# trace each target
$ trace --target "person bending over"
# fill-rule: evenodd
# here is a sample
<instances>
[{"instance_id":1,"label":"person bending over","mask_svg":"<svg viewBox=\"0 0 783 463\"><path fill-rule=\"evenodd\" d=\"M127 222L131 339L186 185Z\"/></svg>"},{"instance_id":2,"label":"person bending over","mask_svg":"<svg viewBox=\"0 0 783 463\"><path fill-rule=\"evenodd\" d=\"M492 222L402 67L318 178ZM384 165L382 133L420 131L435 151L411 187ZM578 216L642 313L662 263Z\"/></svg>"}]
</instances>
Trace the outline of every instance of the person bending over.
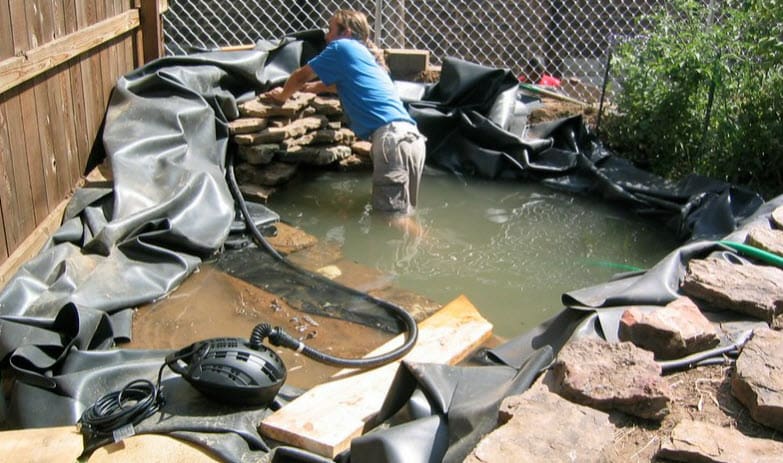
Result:
<instances>
[{"instance_id":1,"label":"person bending over","mask_svg":"<svg viewBox=\"0 0 783 463\"><path fill-rule=\"evenodd\" d=\"M371 30L365 13L349 10L339 10L331 17L326 37L327 45L322 52L290 75L283 87L272 90L269 95L280 104L285 103L298 89L315 93L336 92L348 117L350 128L361 138L372 142L373 173L372 178L372 210L391 214L392 224L409 232L421 235L421 229L410 216L417 203L420 183L426 156L425 139L406 110L384 64L381 52L370 41Z\"/></svg>"}]
</instances>

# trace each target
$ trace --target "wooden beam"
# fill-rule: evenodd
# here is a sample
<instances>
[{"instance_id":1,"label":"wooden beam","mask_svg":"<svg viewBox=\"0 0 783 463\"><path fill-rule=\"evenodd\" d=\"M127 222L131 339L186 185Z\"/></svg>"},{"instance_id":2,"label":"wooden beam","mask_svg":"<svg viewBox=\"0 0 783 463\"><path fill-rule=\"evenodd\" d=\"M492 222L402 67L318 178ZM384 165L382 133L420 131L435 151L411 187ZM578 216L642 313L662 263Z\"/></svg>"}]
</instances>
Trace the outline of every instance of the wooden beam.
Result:
<instances>
[{"instance_id":1,"label":"wooden beam","mask_svg":"<svg viewBox=\"0 0 783 463\"><path fill-rule=\"evenodd\" d=\"M349 447L351 439L361 435L379 412L399 365L398 361L373 370L347 376L347 371L339 373L336 380L314 387L261 422L260 431L264 436L332 458ZM460 296L420 324L419 340L413 350L404 359L408 361L433 363L456 364L492 336L492 325L483 318L465 296ZM400 335L369 355L373 356L400 346L404 338Z\"/></svg>"},{"instance_id":2,"label":"wooden beam","mask_svg":"<svg viewBox=\"0 0 783 463\"><path fill-rule=\"evenodd\" d=\"M49 462L56 463L69 463L77 461L83 450L83 442L82 435L77 431L76 426L64 426L53 428L39 428L5 431L0 434L0 454L9 461Z\"/></svg>"},{"instance_id":3,"label":"wooden beam","mask_svg":"<svg viewBox=\"0 0 783 463\"><path fill-rule=\"evenodd\" d=\"M141 0L139 12L140 12L142 35L143 63L144 64L163 56L163 36L161 16L161 2L158 0Z\"/></svg>"},{"instance_id":4,"label":"wooden beam","mask_svg":"<svg viewBox=\"0 0 783 463\"><path fill-rule=\"evenodd\" d=\"M100 22L52 41L14 57L6 59L0 62L0 94L19 85L24 82L80 55L100 45L137 28L140 23L138 10L130 10L111 18Z\"/></svg>"}]
</instances>

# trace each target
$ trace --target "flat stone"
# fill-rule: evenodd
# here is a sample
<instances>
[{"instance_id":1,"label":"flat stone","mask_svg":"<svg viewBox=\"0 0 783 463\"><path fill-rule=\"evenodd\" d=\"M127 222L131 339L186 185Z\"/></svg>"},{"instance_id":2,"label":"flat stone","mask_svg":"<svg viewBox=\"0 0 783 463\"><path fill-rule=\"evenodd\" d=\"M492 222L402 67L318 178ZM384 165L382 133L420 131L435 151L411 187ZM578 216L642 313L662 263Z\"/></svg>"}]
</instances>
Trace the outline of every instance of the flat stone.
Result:
<instances>
[{"instance_id":1,"label":"flat stone","mask_svg":"<svg viewBox=\"0 0 783 463\"><path fill-rule=\"evenodd\" d=\"M609 343L602 339L586 338L570 342L561 350L545 379L551 390L576 403L606 411L617 410L633 416L659 421L668 414L671 394L668 383L661 377L661 367L654 360L653 353L639 348L629 342Z\"/></svg>"},{"instance_id":2,"label":"flat stone","mask_svg":"<svg viewBox=\"0 0 783 463\"><path fill-rule=\"evenodd\" d=\"M635 307L630 308L623 313L618 333L621 340L633 342L636 346L653 352L656 359L676 359L717 346L720 342L717 330L712 324L702 313L693 301L687 297L681 297L664 306L647 312Z\"/></svg>"},{"instance_id":3,"label":"flat stone","mask_svg":"<svg viewBox=\"0 0 783 463\"><path fill-rule=\"evenodd\" d=\"M278 222L276 225L278 232L276 236L267 237L267 241L279 252L287 255L313 246L318 242L317 238L299 229L286 224L283 222Z\"/></svg>"},{"instance_id":4,"label":"flat stone","mask_svg":"<svg viewBox=\"0 0 783 463\"><path fill-rule=\"evenodd\" d=\"M325 129L321 129L315 132L314 144L339 144L351 146L356 140L356 136L354 132L347 128L341 128L337 130L327 128Z\"/></svg>"},{"instance_id":5,"label":"flat stone","mask_svg":"<svg viewBox=\"0 0 783 463\"><path fill-rule=\"evenodd\" d=\"M239 187L240 191L245 199L249 201L264 203L268 200L269 196L276 190L270 187L265 187L256 185L240 184Z\"/></svg>"},{"instance_id":6,"label":"flat stone","mask_svg":"<svg viewBox=\"0 0 783 463\"><path fill-rule=\"evenodd\" d=\"M772 212L771 217L772 223L779 229L783 229L783 206L779 206L781 207L778 207Z\"/></svg>"},{"instance_id":7,"label":"flat stone","mask_svg":"<svg viewBox=\"0 0 783 463\"><path fill-rule=\"evenodd\" d=\"M323 267L316 270L316 274L317 273L331 280L334 280L342 276L342 272L338 266L334 265L329 265L324 267Z\"/></svg>"},{"instance_id":8,"label":"flat stone","mask_svg":"<svg viewBox=\"0 0 783 463\"><path fill-rule=\"evenodd\" d=\"M760 226L756 226L751 228L746 238L746 243L750 245L774 254L779 256L783 256L783 230L765 228Z\"/></svg>"},{"instance_id":9,"label":"flat stone","mask_svg":"<svg viewBox=\"0 0 783 463\"><path fill-rule=\"evenodd\" d=\"M280 145L276 144L260 144L256 145L240 145L238 151L239 158L252 165L263 165L268 164L273 160L275 155L280 149Z\"/></svg>"},{"instance_id":10,"label":"flat stone","mask_svg":"<svg viewBox=\"0 0 783 463\"><path fill-rule=\"evenodd\" d=\"M735 366L736 372L732 377L731 388L732 394L749 409L750 415L755 421L779 431L783 431L783 333L769 329L763 328L754 330L753 335L742 349Z\"/></svg>"},{"instance_id":11,"label":"flat stone","mask_svg":"<svg viewBox=\"0 0 783 463\"><path fill-rule=\"evenodd\" d=\"M464 461L468 463L511 462L603 462L603 450L613 442L616 427L610 422L608 414L583 406L569 402L539 385L535 385L523 394L506 398L501 404L500 415L505 417L504 424L485 436Z\"/></svg>"},{"instance_id":12,"label":"flat stone","mask_svg":"<svg viewBox=\"0 0 783 463\"><path fill-rule=\"evenodd\" d=\"M323 114L328 116L343 115L343 110L339 98L335 97L328 97L318 96L310 102L310 106L313 107L318 114Z\"/></svg>"},{"instance_id":13,"label":"flat stone","mask_svg":"<svg viewBox=\"0 0 783 463\"><path fill-rule=\"evenodd\" d=\"M279 162L273 162L260 166L255 166L248 163L242 163L235 167L236 175L239 183L244 184L272 187L283 184L287 182L296 175L298 169L296 165Z\"/></svg>"},{"instance_id":14,"label":"flat stone","mask_svg":"<svg viewBox=\"0 0 783 463\"><path fill-rule=\"evenodd\" d=\"M293 146L285 150L280 152L280 160L284 162L300 164L317 165L326 165L334 163L351 156L351 151L350 147L342 145L337 145L333 146Z\"/></svg>"},{"instance_id":15,"label":"flat stone","mask_svg":"<svg viewBox=\"0 0 783 463\"><path fill-rule=\"evenodd\" d=\"M691 259L688 263L688 269L681 285L682 291L687 295L704 300L718 307L735 311L763 320L774 327L780 326L783 309L783 270L771 266L747 264L735 264L719 259Z\"/></svg>"},{"instance_id":16,"label":"flat stone","mask_svg":"<svg viewBox=\"0 0 783 463\"><path fill-rule=\"evenodd\" d=\"M267 127L268 121L266 118L250 117L245 117L236 119L228 123L229 130L231 134L241 134L257 132Z\"/></svg>"},{"instance_id":17,"label":"flat stone","mask_svg":"<svg viewBox=\"0 0 783 463\"><path fill-rule=\"evenodd\" d=\"M296 92L282 105L268 97L266 93L260 95L256 98L252 100L239 105L239 110L241 115L247 117L255 117L264 118L280 116L285 117L294 117L299 113L315 98L315 94L304 92Z\"/></svg>"},{"instance_id":18,"label":"flat stone","mask_svg":"<svg viewBox=\"0 0 783 463\"><path fill-rule=\"evenodd\" d=\"M657 452L656 457L683 462L730 463L767 463L780 462L783 454L783 444L772 440L749 437L734 429L703 422L688 420L684 420L677 424L671 433L670 438L661 443L661 449Z\"/></svg>"},{"instance_id":19,"label":"flat stone","mask_svg":"<svg viewBox=\"0 0 783 463\"><path fill-rule=\"evenodd\" d=\"M353 154L346 158L339 161L338 165L341 170L346 171L372 170L372 162L367 158L357 156Z\"/></svg>"},{"instance_id":20,"label":"flat stone","mask_svg":"<svg viewBox=\"0 0 783 463\"><path fill-rule=\"evenodd\" d=\"M357 141L351 145L352 152L358 156L363 157L369 159L371 154L372 143L368 141Z\"/></svg>"},{"instance_id":21,"label":"flat stone","mask_svg":"<svg viewBox=\"0 0 783 463\"><path fill-rule=\"evenodd\" d=\"M293 138L301 136L309 131L316 130L327 124L327 120L322 116L309 116L292 121L290 124L280 127L268 127L262 131L245 134L236 135L234 139L236 143L242 145L268 143L279 143L288 138Z\"/></svg>"},{"instance_id":22,"label":"flat stone","mask_svg":"<svg viewBox=\"0 0 783 463\"><path fill-rule=\"evenodd\" d=\"M333 265L339 269L340 275L333 280L349 287L364 292L377 291L389 287L394 280L394 276L384 273L377 269L368 267L348 259L341 259Z\"/></svg>"},{"instance_id":23,"label":"flat stone","mask_svg":"<svg viewBox=\"0 0 783 463\"><path fill-rule=\"evenodd\" d=\"M314 131L294 138L290 138L286 139L281 142L281 148L286 151L294 147L303 146L307 146L315 143L316 137L316 132Z\"/></svg>"},{"instance_id":24,"label":"flat stone","mask_svg":"<svg viewBox=\"0 0 783 463\"><path fill-rule=\"evenodd\" d=\"M310 271L315 271L326 266L333 264L342 258L342 253L341 246L331 241L326 241L322 240L313 246L298 252L296 252L288 256L288 260L300 267Z\"/></svg>"}]
</instances>

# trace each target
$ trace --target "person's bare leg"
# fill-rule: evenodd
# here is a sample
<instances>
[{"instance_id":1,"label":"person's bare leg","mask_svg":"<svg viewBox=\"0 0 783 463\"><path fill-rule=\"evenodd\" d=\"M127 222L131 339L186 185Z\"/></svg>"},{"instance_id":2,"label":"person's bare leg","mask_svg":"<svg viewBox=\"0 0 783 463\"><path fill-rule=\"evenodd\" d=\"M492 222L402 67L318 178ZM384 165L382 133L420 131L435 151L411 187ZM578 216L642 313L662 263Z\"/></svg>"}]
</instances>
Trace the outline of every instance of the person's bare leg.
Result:
<instances>
[{"instance_id":1,"label":"person's bare leg","mask_svg":"<svg viewBox=\"0 0 783 463\"><path fill-rule=\"evenodd\" d=\"M389 218L389 223L390 225L411 236L417 237L421 237L425 235L426 231L414 217L410 215L395 215Z\"/></svg>"}]
</instances>

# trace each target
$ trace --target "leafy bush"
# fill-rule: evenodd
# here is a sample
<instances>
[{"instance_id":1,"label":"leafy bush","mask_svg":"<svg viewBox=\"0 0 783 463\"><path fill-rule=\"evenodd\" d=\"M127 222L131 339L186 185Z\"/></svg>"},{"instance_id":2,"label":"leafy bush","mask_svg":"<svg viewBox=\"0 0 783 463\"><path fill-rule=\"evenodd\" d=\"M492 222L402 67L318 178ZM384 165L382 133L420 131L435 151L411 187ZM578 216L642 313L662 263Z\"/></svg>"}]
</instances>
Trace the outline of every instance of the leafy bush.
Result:
<instances>
[{"instance_id":1,"label":"leafy bush","mask_svg":"<svg viewBox=\"0 0 783 463\"><path fill-rule=\"evenodd\" d=\"M667 8L641 19L647 34L620 43L613 54L612 71L619 84L614 96L614 110L607 115L602 134L607 144L622 155L663 176L674 179L693 172L749 187L765 196L781 194L783 182L783 20L783 0L731 0L713 3L721 5L713 10L702 2L691 0L673 0Z\"/></svg>"}]
</instances>

